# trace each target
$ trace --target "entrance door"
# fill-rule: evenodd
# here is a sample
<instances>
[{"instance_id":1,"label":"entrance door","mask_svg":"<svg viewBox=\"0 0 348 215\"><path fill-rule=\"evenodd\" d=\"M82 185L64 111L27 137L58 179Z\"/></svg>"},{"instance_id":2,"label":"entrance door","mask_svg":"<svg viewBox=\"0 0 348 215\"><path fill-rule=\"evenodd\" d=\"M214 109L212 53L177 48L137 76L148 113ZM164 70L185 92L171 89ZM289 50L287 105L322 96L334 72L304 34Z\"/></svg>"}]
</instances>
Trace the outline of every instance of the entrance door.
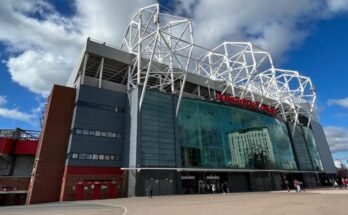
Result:
<instances>
[{"instance_id":1,"label":"entrance door","mask_svg":"<svg viewBox=\"0 0 348 215\"><path fill-rule=\"evenodd\" d=\"M82 182L78 182L76 185L75 196L76 200L83 200L84 186Z\"/></svg>"},{"instance_id":2,"label":"entrance door","mask_svg":"<svg viewBox=\"0 0 348 215\"><path fill-rule=\"evenodd\" d=\"M173 180L165 179L167 180L160 180L159 186L160 188L160 195L169 195L174 193Z\"/></svg>"}]
</instances>

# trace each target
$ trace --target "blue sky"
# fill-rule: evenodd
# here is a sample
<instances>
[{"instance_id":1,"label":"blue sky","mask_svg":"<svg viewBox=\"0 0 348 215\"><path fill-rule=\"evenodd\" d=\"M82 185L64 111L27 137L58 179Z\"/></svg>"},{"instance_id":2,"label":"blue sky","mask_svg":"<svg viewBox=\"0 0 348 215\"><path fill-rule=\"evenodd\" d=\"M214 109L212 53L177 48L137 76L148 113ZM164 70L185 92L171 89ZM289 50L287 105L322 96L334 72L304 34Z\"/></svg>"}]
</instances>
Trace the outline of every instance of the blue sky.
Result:
<instances>
[{"instance_id":1,"label":"blue sky","mask_svg":"<svg viewBox=\"0 0 348 215\"><path fill-rule=\"evenodd\" d=\"M348 53L348 0L320 0L316 1L306 0L285 1L257 0L246 3L242 0L228 1L214 1L176 0L174 1L160 1L161 5L171 9L172 13L185 14L193 20L196 42L211 48L225 40L236 41L250 41L271 52L278 67L299 71L303 75L311 77L318 93L317 111L326 133L335 158L348 159ZM0 128L13 128L18 127L35 130L40 130L39 119L51 87L53 83L64 84L75 63L77 63L79 53L88 36L98 40L119 46L130 18L138 8L152 2L151 0L143 1L118 1L104 0L98 1L83 0L29 1L23 0L13 1L7 0L0 5Z\"/></svg>"}]
</instances>

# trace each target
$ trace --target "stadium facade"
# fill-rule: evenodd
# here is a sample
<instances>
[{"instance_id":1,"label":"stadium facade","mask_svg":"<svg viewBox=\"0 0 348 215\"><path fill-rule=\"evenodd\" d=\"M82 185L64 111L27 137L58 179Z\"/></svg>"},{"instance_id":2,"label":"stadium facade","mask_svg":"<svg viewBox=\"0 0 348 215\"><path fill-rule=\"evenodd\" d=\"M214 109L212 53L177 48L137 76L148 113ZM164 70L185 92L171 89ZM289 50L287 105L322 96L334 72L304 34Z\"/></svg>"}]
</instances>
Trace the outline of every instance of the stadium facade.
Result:
<instances>
[{"instance_id":1,"label":"stadium facade","mask_svg":"<svg viewBox=\"0 0 348 215\"><path fill-rule=\"evenodd\" d=\"M284 188L284 175L288 180L299 179L308 187L323 186L326 178L336 176L336 169L322 128L313 111L317 94L311 80L295 71L274 68L271 54L248 42L225 42L213 49L208 49L194 44L192 25L189 19L161 13L158 4L140 9L131 20L121 49L88 39L77 64L66 85L53 87L48 103L29 188L27 203L35 203L52 201L109 198L125 196L144 196L151 188L154 195L195 194L212 192L212 187L218 192L275 190Z\"/></svg>"}]
</instances>

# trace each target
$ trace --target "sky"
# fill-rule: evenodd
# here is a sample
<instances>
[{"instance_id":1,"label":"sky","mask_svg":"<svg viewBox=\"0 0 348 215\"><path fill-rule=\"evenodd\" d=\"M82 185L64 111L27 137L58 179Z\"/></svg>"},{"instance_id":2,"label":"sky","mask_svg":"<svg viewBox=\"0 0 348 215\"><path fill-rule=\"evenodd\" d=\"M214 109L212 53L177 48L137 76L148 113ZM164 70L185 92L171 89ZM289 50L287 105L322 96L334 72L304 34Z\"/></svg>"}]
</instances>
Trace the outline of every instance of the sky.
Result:
<instances>
[{"instance_id":1,"label":"sky","mask_svg":"<svg viewBox=\"0 0 348 215\"><path fill-rule=\"evenodd\" d=\"M221 0L160 0L161 9L170 13L189 17L193 23L195 43L211 49L224 41L250 41L271 53L277 67L298 71L302 74L311 78L316 88L318 97L316 106L317 114L324 128L334 158L348 160L348 10L348 0L262 0L235 0L231 1ZM83 47L88 37L114 45L120 46L130 19L137 9L155 2L154 0L101 0L97 1L91 0L3 0L0 5L0 128L20 128L32 130L40 130L40 119L51 88L53 84L64 84L78 60Z\"/></svg>"}]
</instances>

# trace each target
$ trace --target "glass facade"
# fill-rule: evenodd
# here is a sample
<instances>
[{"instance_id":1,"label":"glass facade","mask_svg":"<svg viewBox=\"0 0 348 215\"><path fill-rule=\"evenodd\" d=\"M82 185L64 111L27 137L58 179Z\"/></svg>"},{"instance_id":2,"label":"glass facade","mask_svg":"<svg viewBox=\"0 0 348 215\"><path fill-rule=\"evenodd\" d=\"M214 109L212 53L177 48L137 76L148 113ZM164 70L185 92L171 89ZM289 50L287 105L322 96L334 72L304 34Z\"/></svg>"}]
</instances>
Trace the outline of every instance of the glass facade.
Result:
<instances>
[{"instance_id":1,"label":"glass facade","mask_svg":"<svg viewBox=\"0 0 348 215\"><path fill-rule=\"evenodd\" d=\"M146 93L141 113L141 133L140 137L142 146L141 151L141 165L149 167L154 166L171 167L175 167L175 143L174 122L173 97L162 93L148 90Z\"/></svg>"},{"instance_id":2,"label":"glass facade","mask_svg":"<svg viewBox=\"0 0 348 215\"><path fill-rule=\"evenodd\" d=\"M311 129L310 129L306 127L302 127L303 131L306 141L308 147L309 153L311 156L311 158L314 170L318 171L322 171L324 170L323 167L320 157L315 141L314 136Z\"/></svg>"},{"instance_id":3,"label":"glass facade","mask_svg":"<svg viewBox=\"0 0 348 215\"><path fill-rule=\"evenodd\" d=\"M286 124L272 117L259 113L235 107L185 98L182 101L178 118L179 134L180 138L182 165L184 167L221 168L267 169L275 169L296 170L297 167L292 149Z\"/></svg>"},{"instance_id":4,"label":"glass facade","mask_svg":"<svg viewBox=\"0 0 348 215\"><path fill-rule=\"evenodd\" d=\"M293 136L293 141L295 152L298 162L298 166L300 170L304 170L309 171L313 170L313 168L310 156L306 142L306 141L302 132L302 130L300 126L296 126L294 129L293 125L290 125L290 128L292 132ZM295 129L295 131L292 130Z\"/></svg>"}]
</instances>

